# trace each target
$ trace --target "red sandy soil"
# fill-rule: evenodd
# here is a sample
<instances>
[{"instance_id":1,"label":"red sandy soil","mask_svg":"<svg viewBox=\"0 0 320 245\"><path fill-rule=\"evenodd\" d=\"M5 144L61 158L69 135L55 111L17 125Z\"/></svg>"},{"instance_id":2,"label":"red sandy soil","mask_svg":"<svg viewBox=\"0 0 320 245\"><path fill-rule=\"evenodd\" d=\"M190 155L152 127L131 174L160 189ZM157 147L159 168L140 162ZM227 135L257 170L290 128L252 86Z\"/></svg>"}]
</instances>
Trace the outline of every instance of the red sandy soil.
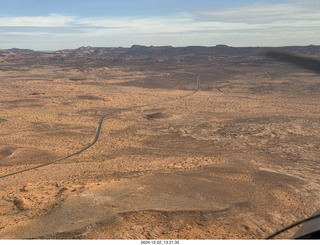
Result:
<instances>
[{"instance_id":1,"label":"red sandy soil","mask_svg":"<svg viewBox=\"0 0 320 245\"><path fill-rule=\"evenodd\" d=\"M52 161L76 152L92 142L100 119L105 114L116 112L105 119L99 140L94 146L80 154L48 166L0 179L0 239L22 239L26 238L47 239L261 239L293 222L311 215L319 206L319 151L320 114L319 103L319 79L314 73L292 70L286 73L276 62L271 66L233 65L222 58L226 65L214 70L214 65L201 66L201 90L191 96L176 100L170 100L190 93L196 88L197 68L199 64L173 64L156 67L139 65L90 67L83 69L53 65L34 66L7 64L5 69L0 70L0 172L4 175ZM129 111L116 111L128 107L146 105ZM295 230L278 237L289 238Z\"/></svg>"}]
</instances>

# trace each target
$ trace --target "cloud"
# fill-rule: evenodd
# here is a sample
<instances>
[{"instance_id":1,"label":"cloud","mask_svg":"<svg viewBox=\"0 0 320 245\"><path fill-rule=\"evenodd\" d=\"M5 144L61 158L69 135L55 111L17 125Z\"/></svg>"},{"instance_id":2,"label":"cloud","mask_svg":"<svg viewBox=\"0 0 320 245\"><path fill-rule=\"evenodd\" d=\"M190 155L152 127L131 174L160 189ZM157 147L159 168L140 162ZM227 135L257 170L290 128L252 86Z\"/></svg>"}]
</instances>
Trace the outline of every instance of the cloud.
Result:
<instances>
[{"instance_id":1,"label":"cloud","mask_svg":"<svg viewBox=\"0 0 320 245\"><path fill-rule=\"evenodd\" d=\"M130 46L134 44L151 45L170 45L177 46L200 45L210 46L222 43L234 46L275 46L319 44L320 36L320 1L310 0L299 1L295 0L282 3L273 4L260 2L255 4L186 13L178 13L166 16L140 17L110 17L106 16L98 17L91 17L67 16L59 14L51 14L47 16L36 16L0 17L0 40L3 46L1 48L9 48L13 45L17 47L39 49L52 49L75 48L85 45L98 46Z\"/></svg>"},{"instance_id":2,"label":"cloud","mask_svg":"<svg viewBox=\"0 0 320 245\"><path fill-rule=\"evenodd\" d=\"M97 31L118 28L122 27L112 27L105 24L96 26L94 21L87 21L78 17L72 16L67 16L55 14L51 14L48 16L33 16L29 17L25 16L19 17L6 17L0 18L0 31L2 35L37 35L41 38L42 35L49 35L62 34L67 36L77 34L81 35L86 34L90 35Z\"/></svg>"},{"instance_id":3,"label":"cloud","mask_svg":"<svg viewBox=\"0 0 320 245\"><path fill-rule=\"evenodd\" d=\"M306 0L302 1L291 1L283 3L264 3L260 2L254 4L241 6L202 11L196 12L195 17L200 21L216 21L230 23L235 23L239 22L253 24L262 24L281 21L296 21L300 20L319 21L320 7L320 2L313 0Z\"/></svg>"},{"instance_id":4,"label":"cloud","mask_svg":"<svg viewBox=\"0 0 320 245\"><path fill-rule=\"evenodd\" d=\"M238 39L237 43L242 46L246 43L250 45L254 44L264 46L302 45L315 44L319 44L320 36L319 25L320 27L320 1L314 0L306 0L302 1L294 0L281 3L267 3L259 2L254 4L223 8L194 12L193 15L196 22L201 23L207 23L212 25L212 30L216 32L220 31L220 33L224 32L228 36L234 40ZM217 28L219 22L222 28Z\"/></svg>"},{"instance_id":5,"label":"cloud","mask_svg":"<svg viewBox=\"0 0 320 245\"><path fill-rule=\"evenodd\" d=\"M43 27L62 27L67 26L75 22L75 17L71 16L67 16L56 14L51 14L48 16L31 16L5 17L1 17L0 20L0 25L3 26L10 26L15 27L13 26L28 27L40 26Z\"/></svg>"}]
</instances>

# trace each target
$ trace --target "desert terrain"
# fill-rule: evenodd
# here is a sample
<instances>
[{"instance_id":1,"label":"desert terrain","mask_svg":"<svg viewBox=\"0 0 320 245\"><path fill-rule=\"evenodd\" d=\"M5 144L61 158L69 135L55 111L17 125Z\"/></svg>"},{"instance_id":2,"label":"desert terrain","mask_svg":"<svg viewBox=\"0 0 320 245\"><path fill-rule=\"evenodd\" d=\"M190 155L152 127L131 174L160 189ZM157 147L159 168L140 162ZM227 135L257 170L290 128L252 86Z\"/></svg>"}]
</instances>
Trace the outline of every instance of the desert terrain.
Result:
<instances>
[{"instance_id":1,"label":"desert terrain","mask_svg":"<svg viewBox=\"0 0 320 245\"><path fill-rule=\"evenodd\" d=\"M320 207L319 161L320 157L320 78L317 74L262 56L259 48L233 48L220 45L212 48L198 47L175 48L169 47L93 48L89 47L47 53L16 49L0 51L0 239L261 239L294 222L309 216ZM282 49L308 55L320 56L320 46L288 47ZM285 239L290 238L297 229L293 229L277 237ZM9 174L52 162L54 163L17 174ZM104 117L99 138L95 138L100 120ZM201 81L199 91L197 81Z\"/></svg>"}]
</instances>

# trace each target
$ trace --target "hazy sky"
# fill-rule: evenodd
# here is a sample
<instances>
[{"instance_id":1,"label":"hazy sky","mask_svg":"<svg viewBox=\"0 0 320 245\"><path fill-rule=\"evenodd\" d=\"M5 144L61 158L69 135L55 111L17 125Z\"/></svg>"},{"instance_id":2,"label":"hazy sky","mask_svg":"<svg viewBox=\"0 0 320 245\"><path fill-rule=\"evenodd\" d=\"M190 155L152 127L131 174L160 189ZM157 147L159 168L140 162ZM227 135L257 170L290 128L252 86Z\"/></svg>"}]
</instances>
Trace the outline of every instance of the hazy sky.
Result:
<instances>
[{"instance_id":1,"label":"hazy sky","mask_svg":"<svg viewBox=\"0 0 320 245\"><path fill-rule=\"evenodd\" d=\"M1 1L0 16L0 50L14 47L41 50L53 50L69 48L77 48L81 46L112 47L129 47L134 44L160 46L164 45L181 46L199 45L208 46L214 46L218 44L224 44L232 46L279 46L320 44L320 0L246 0L242 1L228 0L100 0L56 0L52 1L34 0L12 0L8 1Z\"/></svg>"}]
</instances>

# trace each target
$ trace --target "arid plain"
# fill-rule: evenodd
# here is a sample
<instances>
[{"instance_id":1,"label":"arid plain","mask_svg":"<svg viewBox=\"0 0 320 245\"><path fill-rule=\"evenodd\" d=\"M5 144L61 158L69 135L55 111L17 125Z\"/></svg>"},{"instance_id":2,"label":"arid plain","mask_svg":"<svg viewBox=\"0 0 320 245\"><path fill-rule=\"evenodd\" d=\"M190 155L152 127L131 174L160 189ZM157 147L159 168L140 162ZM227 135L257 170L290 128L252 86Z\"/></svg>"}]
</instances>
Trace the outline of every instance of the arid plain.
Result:
<instances>
[{"instance_id":1,"label":"arid plain","mask_svg":"<svg viewBox=\"0 0 320 245\"><path fill-rule=\"evenodd\" d=\"M22 50L0 50L0 171L2 176L59 159L81 150L94 140L100 119L106 114L98 141L90 148L70 158L39 168L0 179L0 239L242 239L262 239L297 220L310 216L320 205L320 180L319 176L320 142L320 77L313 73L258 55L258 50L236 49L220 45L209 50L199 47L181 49L134 46L128 49L101 49L89 47L52 53L45 53ZM316 55L320 54L320 47L293 48L297 52ZM294 229L277 238L291 238ZM199 92L197 88L198 69L201 82Z\"/></svg>"}]
</instances>

